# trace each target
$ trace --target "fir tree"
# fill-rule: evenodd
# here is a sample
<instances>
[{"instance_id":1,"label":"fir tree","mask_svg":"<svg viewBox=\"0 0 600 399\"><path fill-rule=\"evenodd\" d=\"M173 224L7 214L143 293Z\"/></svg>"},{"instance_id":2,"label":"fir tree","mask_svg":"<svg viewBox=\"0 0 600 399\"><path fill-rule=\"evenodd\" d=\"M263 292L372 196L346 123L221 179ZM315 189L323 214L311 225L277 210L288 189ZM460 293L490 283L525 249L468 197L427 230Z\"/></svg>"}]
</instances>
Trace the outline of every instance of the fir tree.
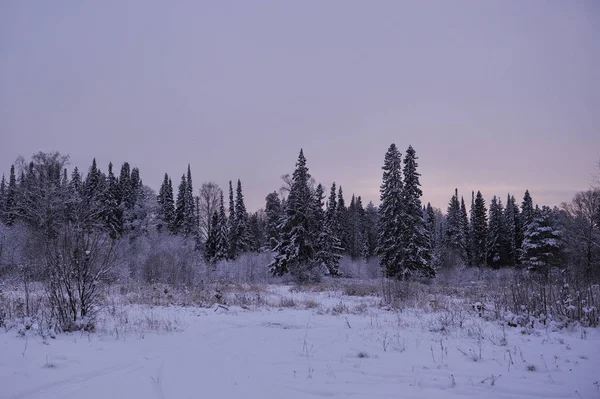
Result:
<instances>
[{"instance_id":1,"label":"fir tree","mask_svg":"<svg viewBox=\"0 0 600 399\"><path fill-rule=\"evenodd\" d=\"M463 222L461 222L461 207L458 198L458 190L455 188L455 193L451 199L447 210L445 235L446 247L452 258L450 263L458 263L463 264L467 263L466 238L464 234Z\"/></svg>"},{"instance_id":2,"label":"fir tree","mask_svg":"<svg viewBox=\"0 0 600 399\"><path fill-rule=\"evenodd\" d=\"M472 251L473 265L479 267L485 265L487 260L487 232L488 228L487 223L487 210L485 205L485 201L480 191L478 191L474 201L471 222L471 239L472 243L471 245Z\"/></svg>"},{"instance_id":3,"label":"fir tree","mask_svg":"<svg viewBox=\"0 0 600 399\"><path fill-rule=\"evenodd\" d=\"M198 238L197 234L198 232L197 225L196 210L195 201L193 193L193 188L191 170L189 163L188 165L186 178L185 193L185 197L184 204L185 202L184 215L184 234L187 236L192 236Z\"/></svg>"},{"instance_id":4,"label":"fir tree","mask_svg":"<svg viewBox=\"0 0 600 399\"><path fill-rule=\"evenodd\" d=\"M174 225L176 233L185 236L188 232L185 230L186 226L186 193L187 185L186 176L185 174L181 176L181 181L178 187L178 192L175 205L176 206L175 211Z\"/></svg>"},{"instance_id":5,"label":"fir tree","mask_svg":"<svg viewBox=\"0 0 600 399\"><path fill-rule=\"evenodd\" d=\"M522 250L522 263L530 268L530 270L535 270L540 272L547 277L551 266L560 266L562 258L562 232L557 223L551 209L545 205L541 210L537 206L534 210L532 219L527 225L524 235Z\"/></svg>"},{"instance_id":6,"label":"fir tree","mask_svg":"<svg viewBox=\"0 0 600 399\"><path fill-rule=\"evenodd\" d=\"M215 262L216 258L217 250L217 241L219 221L219 214L216 210L211 217L212 220L207 234L207 238L205 244L205 250L204 255L207 262L211 263Z\"/></svg>"},{"instance_id":7,"label":"fir tree","mask_svg":"<svg viewBox=\"0 0 600 399\"><path fill-rule=\"evenodd\" d=\"M267 244L269 249L273 250L276 248L279 241L279 226L282 216L282 211L281 202L277 193L278 192L273 192L267 195L266 200L265 213L266 211L266 222L265 231Z\"/></svg>"},{"instance_id":8,"label":"fir tree","mask_svg":"<svg viewBox=\"0 0 600 399\"><path fill-rule=\"evenodd\" d=\"M327 211L323 213L323 201L324 193L321 185L318 186L315 197L317 205L317 215L316 217L319 230L318 247L316 257L318 263L326 269L327 274L334 276L339 275L339 262L341 258L341 252L342 250L340 241L335 232L337 220L336 215L336 201L335 182L332 187L328 201Z\"/></svg>"},{"instance_id":9,"label":"fir tree","mask_svg":"<svg viewBox=\"0 0 600 399\"><path fill-rule=\"evenodd\" d=\"M2 178L2 179L0 183L0 222L5 224L6 220L5 221L6 214L6 202L7 190L5 176L3 173Z\"/></svg>"},{"instance_id":10,"label":"fir tree","mask_svg":"<svg viewBox=\"0 0 600 399\"><path fill-rule=\"evenodd\" d=\"M465 204L464 199L461 195L460 214L460 226L462 233L463 239L463 243L466 260L468 265L472 265L472 257L470 245L471 240L470 237L469 222Z\"/></svg>"},{"instance_id":11,"label":"fir tree","mask_svg":"<svg viewBox=\"0 0 600 399\"><path fill-rule=\"evenodd\" d=\"M534 217L534 208L532 198L528 190L526 190L521 206L521 210L522 220L523 229L527 229L527 226L533 221Z\"/></svg>"},{"instance_id":12,"label":"fir tree","mask_svg":"<svg viewBox=\"0 0 600 399\"><path fill-rule=\"evenodd\" d=\"M409 146L405 155L403 172L404 182L402 193L402 211L403 229L401 238L403 251L402 258L403 279L415 274L419 274L428 277L435 277L435 271L431 266L431 254L430 250L431 246L429 233L424 222L421 201L422 191L420 187L417 158L413 147Z\"/></svg>"},{"instance_id":13,"label":"fir tree","mask_svg":"<svg viewBox=\"0 0 600 399\"><path fill-rule=\"evenodd\" d=\"M131 173L130 166L128 162L124 162L121 168L119 177L118 181L119 185L117 201L125 207L128 206L131 201L132 192L131 187Z\"/></svg>"},{"instance_id":14,"label":"fir tree","mask_svg":"<svg viewBox=\"0 0 600 399\"><path fill-rule=\"evenodd\" d=\"M337 234L340 240L342 248L348 253L350 248L350 236L349 229L348 210L345 204L342 187L340 186L338 190L336 210L336 224L338 229Z\"/></svg>"},{"instance_id":15,"label":"fir tree","mask_svg":"<svg viewBox=\"0 0 600 399\"><path fill-rule=\"evenodd\" d=\"M236 229L235 203L234 198L234 194L233 189L232 182L230 179L229 184L229 199L228 222L228 232L229 254L229 259L235 259L237 250L237 244L235 235Z\"/></svg>"},{"instance_id":16,"label":"fir tree","mask_svg":"<svg viewBox=\"0 0 600 399\"><path fill-rule=\"evenodd\" d=\"M229 239L228 222L225 210L224 203L223 194L221 191L220 196L220 201L218 217L214 228L215 230L215 251L213 261L217 262L221 260L227 259L229 254Z\"/></svg>"},{"instance_id":17,"label":"fir tree","mask_svg":"<svg viewBox=\"0 0 600 399\"><path fill-rule=\"evenodd\" d=\"M272 274L277 275L282 275L289 272L300 282L309 280L313 275L313 270L318 264L316 260L317 232L313 231L314 221L312 212L314 208L314 199L309 187L310 175L306 166L306 159L301 149L292 178L292 184L286 205L286 213L281 225L281 239L275 250L277 254L269 267Z\"/></svg>"},{"instance_id":18,"label":"fir tree","mask_svg":"<svg viewBox=\"0 0 600 399\"><path fill-rule=\"evenodd\" d=\"M506 207L504 211L504 221L503 221L505 237L503 241L505 245L504 251L506 255L506 264L512 266L516 266L519 255L519 248L517 247L518 237L518 208L516 204L514 196L508 194L507 198Z\"/></svg>"},{"instance_id":19,"label":"fir tree","mask_svg":"<svg viewBox=\"0 0 600 399\"><path fill-rule=\"evenodd\" d=\"M405 235L404 230L403 210L402 206L403 191L402 170L401 155L395 144L391 144L385 155L383 169L383 174L382 183L380 188L379 229L379 240L378 252L380 256L380 264L386 276L401 279L404 275L404 271L402 268L402 261L404 250L402 239Z\"/></svg>"},{"instance_id":20,"label":"fir tree","mask_svg":"<svg viewBox=\"0 0 600 399\"><path fill-rule=\"evenodd\" d=\"M168 232L175 233L175 228L174 224L175 218L175 207L173 193L172 183L166 172L157 198L159 206L158 217L162 222L159 226L159 231L164 227Z\"/></svg>"},{"instance_id":21,"label":"fir tree","mask_svg":"<svg viewBox=\"0 0 600 399\"><path fill-rule=\"evenodd\" d=\"M245 205L242 190L241 182L238 178L236 192L235 211L234 215L235 221L233 225L235 230L233 235L234 239L235 247L232 257L234 259L241 254L250 250L251 248L249 227L248 226L248 214Z\"/></svg>"},{"instance_id":22,"label":"fir tree","mask_svg":"<svg viewBox=\"0 0 600 399\"><path fill-rule=\"evenodd\" d=\"M498 267L505 264L506 254L502 251L505 247L504 240L505 237L504 232L504 224L503 207L501 202L495 195L491 202L489 212L489 221L487 239L487 262L489 266Z\"/></svg>"},{"instance_id":23,"label":"fir tree","mask_svg":"<svg viewBox=\"0 0 600 399\"><path fill-rule=\"evenodd\" d=\"M368 260L375 256L377 250L378 234L378 222L379 224L378 210L371 201L369 202L365 209L365 228L367 252L366 251L365 258Z\"/></svg>"},{"instance_id":24,"label":"fir tree","mask_svg":"<svg viewBox=\"0 0 600 399\"><path fill-rule=\"evenodd\" d=\"M118 184L113 172L113 166L110 162L108 166L107 187L104 193L104 199L106 207L105 216L105 225L109 232L110 236L114 239L121 236L123 233L123 213L117 199L118 195Z\"/></svg>"}]
</instances>

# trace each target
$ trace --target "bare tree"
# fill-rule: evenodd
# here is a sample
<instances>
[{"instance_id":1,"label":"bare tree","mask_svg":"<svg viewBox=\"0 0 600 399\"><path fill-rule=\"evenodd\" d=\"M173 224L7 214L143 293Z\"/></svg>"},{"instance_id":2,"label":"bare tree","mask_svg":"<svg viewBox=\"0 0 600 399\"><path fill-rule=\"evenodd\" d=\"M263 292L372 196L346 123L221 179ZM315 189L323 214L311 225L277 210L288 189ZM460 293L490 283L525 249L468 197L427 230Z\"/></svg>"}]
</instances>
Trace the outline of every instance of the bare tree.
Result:
<instances>
[{"instance_id":1,"label":"bare tree","mask_svg":"<svg viewBox=\"0 0 600 399\"><path fill-rule=\"evenodd\" d=\"M211 181L212 182L204 182L199 191L198 214L200 234L202 241L206 241L209 232L212 228L211 224L213 215L218 209L220 196L222 191L216 183Z\"/></svg>"}]
</instances>

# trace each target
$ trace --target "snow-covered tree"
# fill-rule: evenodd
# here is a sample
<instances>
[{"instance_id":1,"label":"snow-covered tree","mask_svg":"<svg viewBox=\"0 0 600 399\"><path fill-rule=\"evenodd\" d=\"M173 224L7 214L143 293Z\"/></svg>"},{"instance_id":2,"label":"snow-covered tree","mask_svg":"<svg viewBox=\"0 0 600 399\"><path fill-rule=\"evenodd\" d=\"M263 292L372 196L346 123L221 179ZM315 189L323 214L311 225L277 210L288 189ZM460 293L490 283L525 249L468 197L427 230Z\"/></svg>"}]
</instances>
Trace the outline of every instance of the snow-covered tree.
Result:
<instances>
[{"instance_id":1,"label":"snow-covered tree","mask_svg":"<svg viewBox=\"0 0 600 399\"><path fill-rule=\"evenodd\" d=\"M487 210L484 199L480 191L477 191L477 194L473 203L471 221L470 219L471 227L471 242L473 265L479 267L485 265L487 260L487 232L488 228L487 221Z\"/></svg>"},{"instance_id":2,"label":"snow-covered tree","mask_svg":"<svg viewBox=\"0 0 600 399\"><path fill-rule=\"evenodd\" d=\"M279 241L279 232L280 234L279 226L283 216L282 211L281 202L276 191L271 193L266 196L266 207L265 205L266 220L265 231L267 246L270 250L274 250L276 248Z\"/></svg>"},{"instance_id":3,"label":"snow-covered tree","mask_svg":"<svg viewBox=\"0 0 600 399\"><path fill-rule=\"evenodd\" d=\"M370 201L367 205L365 209L365 226L366 252L364 255L367 260L371 259L372 257L376 255L377 250L378 236L379 215L377 207Z\"/></svg>"},{"instance_id":4,"label":"snow-covered tree","mask_svg":"<svg viewBox=\"0 0 600 399\"><path fill-rule=\"evenodd\" d=\"M487 265L494 267L498 267L505 264L506 255L503 251L506 247L504 243L505 238L504 221L502 202L495 196L494 196L491 202L489 212L489 219L487 239Z\"/></svg>"},{"instance_id":5,"label":"snow-covered tree","mask_svg":"<svg viewBox=\"0 0 600 399\"><path fill-rule=\"evenodd\" d=\"M404 181L402 193L402 211L403 229L401 239L401 243L403 251L402 258L402 279L417 274L429 277L435 277L435 271L431 265L431 246L430 237L423 218L423 213L421 201L422 191L420 187L417 158L413 147L409 146L403 161L404 165L403 169Z\"/></svg>"},{"instance_id":6,"label":"snow-covered tree","mask_svg":"<svg viewBox=\"0 0 600 399\"><path fill-rule=\"evenodd\" d=\"M321 210L318 214L317 219L322 219L320 232L318 238L318 250L316 255L316 259L319 264L325 267L329 275L339 275L339 263L341 259L341 254L342 250L340 241L336 233L337 227L336 206L337 208L335 183L333 183L328 200L327 211L323 214L323 191L322 187L316 191L317 208Z\"/></svg>"},{"instance_id":7,"label":"snow-covered tree","mask_svg":"<svg viewBox=\"0 0 600 399\"><path fill-rule=\"evenodd\" d=\"M215 247L213 261L217 262L221 260L227 259L229 254L229 233L227 216L226 216L224 204L223 193L220 193L220 198L218 216L214 229L215 239Z\"/></svg>"},{"instance_id":8,"label":"snow-covered tree","mask_svg":"<svg viewBox=\"0 0 600 399\"><path fill-rule=\"evenodd\" d=\"M466 258L467 265L472 265L472 258L470 242L470 235L469 222L466 209L464 199L461 195L460 212L460 229L461 229L464 242L464 250Z\"/></svg>"},{"instance_id":9,"label":"snow-covered tree","mask_svg":"<svg viewBox=\"0 0 600 399\"><path fill-rule=\"evenodd\" d=\"M530 270L536 270L547 276L551 266L559 266L562 260L563 236L562 231L557 225L556 220L551 209L545 205L540 209L537 205L533 212L533 217L530 223L528 223L524 234L524 238L522 248L522 263L527 266Z\"/></svg>"},{"instance_id":10,"label":"snow-covered tree","mask_svg":"<svg viewBox=\"0 0 600 399\"><path fill-rule=\"evenodd\" d=\"M317 239L318 235L314 228L314 198L309 186L310 177L303 152L301 149L292 178L292 186L287 201L285 215L281 224L281 236L280 241L275 249L276 255L269 267L271 273L280 276L289 272L299 281L307 281L314 277L313 270L318 265L316 258Z\"/></svg>"},{"instance_id":11,"label":"snow-covered tree","mask_svg":"<svg viewBox=\"0 0 600 399\"><path fill-rule=\"evenodd\" d=\"M171 232L175 232L175 208L172 183L167 173L166 172L161 186L157 200L159 205L158 217L161 222L159 222L159 230L163 230Z\"/></svg>"},{"instance_id":12,"label":"snow-covered tree","mask_svg":"<svg viewBox=\"0 0 600 399\"><path fill-rule=\"evenodd\" d=\"M402 279L404 276L404 271L402 267L402 263L404 252L402 237L404 237L403 202L403 193L402 168L401 155L395 144L391 144L386 153L384 159L382 183L380 187L379 228L379 239L378 252L380 256L380 264L386 276L392 278Z\"/></svg>"},{"instance_id":13,"label":"snow-covered tree","mask_svg":"<svg viewBox=\"0 0 600 399\"><path fill-rule=\"evenodd\" d=\"M515 197L508 194L506 205L504 212L504 219L503 223L505 236L504 241L505 247L504 252L506 255L506 259L505 263L510 266L514 266L517 264L519 256L519 248L517 245L518 240L519 214L518 206L516 204Z\"/></svg>"},{"instance_id":14,"label":"snow-covered tree","mask_svg":"<svg viewBox=\"0 0 600 399\"><path fill-rule=\"evenodd\" d=\"M461 209L460 202L458 198L458 190L455 188L455 192L450 201L447 211L445 227L445 240L446 250L449 257L448 261L451 265L460 264L466 264L468 260L466 248L467 244L461 216Z\"/></svg>"},{"instance_id":15,"label":"snow-covered tree","mask_svg":"<svg viewBox=\"0 0 600 399\"><path fill-rule=\"evenodd\" d=\"M238 178L237 184L234 217L235 219L233 225L234 230L233 235L233 239L230 244L234 248L230 248L230 258L234 259L241 254L250 250L251 245L250 242L250 238L248 226L248 214L245 206L241 182Z\"/></svg>"}]
</instances>

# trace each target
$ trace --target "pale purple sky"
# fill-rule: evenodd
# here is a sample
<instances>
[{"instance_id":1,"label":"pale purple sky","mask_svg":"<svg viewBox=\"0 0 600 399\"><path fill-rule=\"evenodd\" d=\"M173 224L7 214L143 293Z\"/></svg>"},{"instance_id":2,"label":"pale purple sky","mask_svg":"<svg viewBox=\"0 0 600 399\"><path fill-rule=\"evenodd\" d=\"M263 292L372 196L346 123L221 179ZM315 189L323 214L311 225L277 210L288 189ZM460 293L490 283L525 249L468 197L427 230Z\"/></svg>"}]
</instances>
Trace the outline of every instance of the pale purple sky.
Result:
<instances>
[{"instance_id":1,"label":"pale purple sky","mask_svg":"<svg viewBox=\"0 0 600 399\"><path fill-rule=\"evenodd\" d=\"M95 156L104 172L110 160L118 166L125 160L140 168L144 182L157 190L166 171L176 184L190 162L196 190L203 181L214 180L225 189L228 180L241 178L250 211L263 206L266 194L281 187L280 175L292 172L300 147L304 148L311 174L328 188L334 180L343 186L347 202L353 192L377 203L383 156L392 141L403 151L412 143L419 158L424 201L445 209L456 186L470 201L470 191L480 189L488 202L494 193L504 200L508 191L520 200L528 187L535 202L553 205L570 200L575 191L587 189L596 163L600 158L600 3L596 1L266 1L29 1L0 1L0 171L6 173L17 155L29 156L40 150L57 150L71 155L72 166L88 167Z\"/></svg>"}]
</instances>

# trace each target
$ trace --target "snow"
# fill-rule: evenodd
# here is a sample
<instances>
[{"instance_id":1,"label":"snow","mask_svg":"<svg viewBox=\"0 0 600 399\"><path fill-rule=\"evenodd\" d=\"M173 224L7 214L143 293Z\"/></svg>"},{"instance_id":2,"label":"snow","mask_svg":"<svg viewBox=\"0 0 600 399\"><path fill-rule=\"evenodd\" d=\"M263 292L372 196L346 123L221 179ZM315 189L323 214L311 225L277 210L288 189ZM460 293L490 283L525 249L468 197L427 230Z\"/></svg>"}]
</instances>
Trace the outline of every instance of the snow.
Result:
<instances>
[{"instance_id":1,"label":"snow","mask_svg":"<svg viewBox=\"0 0 600 399\"><path fill-rule=\"evenodd\" d=\"M13 329L0 332L0 398L214 398L347 398L595 398L599 397L600 331L576 327L568 330L508 328L480 318L472 305L465 305L460 328L444 319L451 313L411 308L400 312L378 307L379 298L347 296L335 291L296 292L285 286L268 287L263 307L241 308L155 307L123 304L121 310L104 315L98 333L71 333L45 339L29 331L22 337ZM284 298L296 307L281 307ZM307 300L316 304L305 310Z\"/></svg>"}]
</instances>

